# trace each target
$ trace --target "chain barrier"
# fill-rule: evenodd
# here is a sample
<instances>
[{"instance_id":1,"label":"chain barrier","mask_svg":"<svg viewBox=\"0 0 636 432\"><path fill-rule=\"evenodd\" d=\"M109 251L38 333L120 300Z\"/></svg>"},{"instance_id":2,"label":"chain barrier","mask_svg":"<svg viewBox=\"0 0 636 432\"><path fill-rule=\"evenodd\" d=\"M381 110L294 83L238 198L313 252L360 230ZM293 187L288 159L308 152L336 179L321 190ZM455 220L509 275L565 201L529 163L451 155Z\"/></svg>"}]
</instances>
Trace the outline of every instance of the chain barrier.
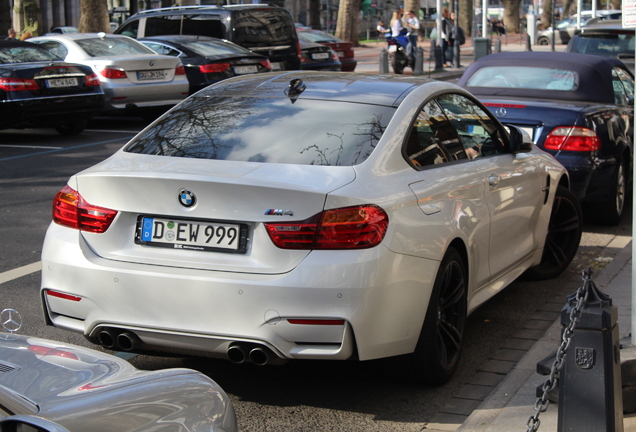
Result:
<instances>
[{"instance_id":1,"label":"chain barrier","mask_svg":"<svg viewBox=\"0 0 636 432\"><path fill-rule=\"evenodd\" d=\"M527 432L534 432L538 431L541 422L539 418L540 414L548 409L550 402L548 398L549 393L557 386L559 374L562 368L567 350L571 342L575 328L580 316L580 310L582 306L588 299L590 282L593 271L590 266L582 272L583 284L578 289L575 294L576 303L570 312L568 326L564 328L562 335L562 341L556 353L555 359L552 365L550 374L544 383L541 389L543 391L542 396L538 398L534 406L536 412L528 419L527 426Z\"/></svg>"}]
</instances>

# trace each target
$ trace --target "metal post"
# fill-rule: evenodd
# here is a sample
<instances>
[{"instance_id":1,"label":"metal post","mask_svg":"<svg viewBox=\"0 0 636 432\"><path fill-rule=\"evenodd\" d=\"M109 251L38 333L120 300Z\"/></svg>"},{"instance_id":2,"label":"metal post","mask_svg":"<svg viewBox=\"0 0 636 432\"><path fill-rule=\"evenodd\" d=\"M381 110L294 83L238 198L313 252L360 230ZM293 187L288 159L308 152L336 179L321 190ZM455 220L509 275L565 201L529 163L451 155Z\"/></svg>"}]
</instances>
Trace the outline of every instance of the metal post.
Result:
<instances>
[{"instance_id":1,"label":"metal post","mask_svg":"<svg viewBox=\"0 0 636 432\"><path fill-rule=\"evenodd\" d=\"M455 0L454 4L455 20L454 24L456 37L453 43L453 50L454 66L459 69L460 65L460 46L458 38L459 36L459 0Z\"/></svg>"},{"instance_id":2,"label":"metal post","mask_svg":"<svg viewBox=\"0 0 636 432\"><path fill-rule=\"evenodd\" d=\"M501 52L501 39L497 38L494 42L494 52L497 53Z\"/></svg>"},{"instance_id":3,"label":"metal post","mask_svg":"<svg viewBox=\"0 0 636 432\"><path fill-rule=\"evenodd\" d=\"M422 47L417 47L415 57L415 63L413 73L415 75L423 75L424 71L423 70L423 65L424 51Z\"/></svg>"},{"instance_id":4,"label":"metal post","mask_svg":"<svg viewBox=\"0 0 636 432\"><path fill-rule=\"evenodd\" d=\"M571 337L559 377L558 416L558 432L574 431L623 432L623 411L619 334L617 321L618 317L617 307L612 304L612 299L598 290L593 281L587 280L588 294L582 298L578 292L568 297L568 302L561 312L561 322L564 327L564 338ZM575 327L572 331L570 324L575 316L579 316ZM575 312L580 307L579 314Z\"/></svg>"},{"instance_id":5,"label":"metal post","mask_svg":"<svg viewBox=\"0 0 636 432\"><path fill-rule=\"evenodd\" d=\"M379 73L381 74L385 74L389 73L388 53L386 49L382 49L380 53L379 66Z\"/></svg>"},{"instance_id":6,"label":"metal post","mask_svg":"<svg viewBox=\"0 0 636 432\"><path fill-rule=\"evenodd\" d=\"M434 51L435 65L435 69L433 70L437 72L439 71L443 71L442 51L442 47L440 45L436 45Z\"/></svg>"},{"instance_id":7,"label":"metal post","mask_svg":"<svg viewBox=\"0 0 636 432\"><path fill-rule=\"evenodd\" d=\"M531 41L530 36L529 34L526 34L526 51L532 51L531 45Z\"/></svg>"}]
</instances>

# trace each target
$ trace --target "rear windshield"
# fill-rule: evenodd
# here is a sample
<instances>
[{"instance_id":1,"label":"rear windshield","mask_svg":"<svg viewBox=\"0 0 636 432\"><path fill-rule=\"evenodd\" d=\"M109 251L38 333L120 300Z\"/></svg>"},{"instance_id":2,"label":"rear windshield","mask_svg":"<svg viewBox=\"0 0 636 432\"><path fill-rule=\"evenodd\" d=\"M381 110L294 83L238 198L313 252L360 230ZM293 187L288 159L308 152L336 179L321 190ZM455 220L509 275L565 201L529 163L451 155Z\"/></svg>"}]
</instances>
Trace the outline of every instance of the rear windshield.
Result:
<instances>
[{"instance_id":1,"label":"rear windshield","mask_svg":"<svg viewBox=\"0 0 636 432\"><path fill-rule=\"evenodd\" d=\"M92 57L114 56L123 55L148 54L155 54L154 52L137 41L125 38L116 38L105 38L79 39L75 41L86 53Z\"/></svg>"},{"instance_id":2,"label":"rear windshield","mask_svg":"<svg viewBox=\"0 0 636 432\"><path fill-rule=\"evenodd\" d=\"M235 55L237 54L248 55L252 54L252 52L242 47L230 42L214 41L187 41L181 43L182 46L201 56L206 57L220 55Z\"/></svg>"},{"instance_id":3,"label":"rear windshield","mask_svg":"<svg viewBox=\"0 0 636 432\"><path fill-rule=\"evenodd\" d=\"M291 45L295 45L295 37L296 33L294 25L288 13L282 9L265 9L261 10L250 10L236 11L233 16L234 34L233 42L243 46Z\"/></svg>"},{"instance_id":4,"label":"rear windshield","mask_svg":"<svg viewBox=\"0 0 636 432\"><path fill-rule=\"evenodd\" d=\"M34 62L43 61L60 60L60 59L45 49L37 47L21 46L14 46L12 47L4 47L0 48L0 63L3 64L13 63Z\"/></svg>"},{"instance_id":5,"label":"rear windshield","mask_svg":"<svg viewBox=\"0 0 636 432\"><path fill-rule=\"evenodd\" d=\"M332 166L351 166L361 163L371 154L395 111L390 107L329 101L269 98L246 98L242 97L224 98L191 97L174 110L137 136L124 148L127 152L153 155L253 162Z\"/></svg>"},{"instance_id":6,"label":"rear windshield","mask_svg":"<svg viewBox=\"0 0 636 432\"><path fill-rule=\"evenodd\" d=\"M568 50L574 52L597 55L616 58L634 58L634 31L628 34L622 33L606 33L577 35L572 39Z\"/></svg>"},{"instance_id":7,"label":"rear windshield","mask_svg":"<svg viewBox=\"0 0 636 432\"><path fill-rule=\"evenodd\" d=\"M578 87L579 83L579 75L576 71L553 68L518 66L495 66L481 68L470 77L466 84L469 87L513 88L545 90L575 91Z\"/></svg>"}]
</instances>

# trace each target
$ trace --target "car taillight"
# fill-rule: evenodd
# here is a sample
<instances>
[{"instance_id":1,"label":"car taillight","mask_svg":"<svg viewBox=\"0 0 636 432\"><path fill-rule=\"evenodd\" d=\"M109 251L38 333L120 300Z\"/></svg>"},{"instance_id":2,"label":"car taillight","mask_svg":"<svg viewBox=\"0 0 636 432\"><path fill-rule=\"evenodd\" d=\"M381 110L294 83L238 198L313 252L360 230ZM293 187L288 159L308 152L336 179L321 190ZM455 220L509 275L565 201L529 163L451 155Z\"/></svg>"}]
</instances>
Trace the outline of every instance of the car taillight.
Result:
<instances>
[{"instance_id":1,"label":"car taillight","mask_svg":"<svg viewBox=\"0 0 636 432\"><path fill-rule=\"evenodd\" d=\"M8 92L15 91L26 91L39 90L39 86L36 81L32 79L10 78L0 78L0 89Z\"/></svg>"},{"instance_id":2,"label":"car taillight","mask_svg":"<svg viewBox=\"0 0 636 432\"><path fill-rule=\"evenodd\" d=\"M119 68L113 68L107 67L99 71L100 75L101 75L106 78L111 79L122 79L127 78L126 72L123 69Z\"/></svg>"},{"instance_id":3,"label":"car taillight","mask_svg":"<svg viewBox=\"0 0 636 432\"><path fill-rule=\"evenodd\" d=\"M221 73L225 71L230 67L230 63L214 63L216 64L212 64L200 65L199 68L201 73Z\"/></svg>"},{"instance_id":4,"label":"car taillight","mask_svg":"<svg viewBox=\"0 0 636 432\"><path fill-rule=\"evenodd\" d=\"M85 85L88 86L97 86L101 85L101 83L97 75L93 73L94 74L87 75L85 81Z\"/></svg>"},{"instance_id":5,"label":"car taillight","mask_svg":"<svg viewBox=\"0 0 636 432\"><path fill-rule=\"evenodd\" d=\"M600 139L592 129L574 126L561 126L556 128L549 134L544 143L544 148L550 150L583 151L595 151L600 149L601 145Z\"/></svg>"},{"instance_id":6,"label":"car taillight","mask_svg":"<svg viewBox=\"0 0 636 432\"><path fill-rule=\"evenodd\" d=\"M384 237L388 226L388 216L380 207L373 205L358 206L341 208L324 211L304 221L272 223L264 223L267 231L274 244L279 248L311 250L316 249L358 249L374 247L380 243Z\"/></svg>"},{"instance_id":7,"label":"car taillight","mask_svg":"<svg viewBox=\"0 0 636 432\"><path fill-rule=\"evenodd\" d=\"M118 211L92 205L86 202L79 193L67 185L57 194L53 202L53 221L61 225L85 231L96 233L104 233L109 227Z\"/></svg>"},{"instance_id":8,"label":"car taillight","mask_svg":"<svg viewBox=\"0 0 636 432\"><path fill-rule=\"evenodd\" d=\"M271 62L267 59L265 60L261 60L260 63L265 69L271 70L272 68Z\"/></svg>"},{"instance_id":9,"label":"car taillight","mask_svg":"<svg viewBox=\"0 0 636 432\"><path fill-rule=\"evenodd\" d=\"M304 53L302 53L302 55L300 57L301 63L311 63L312 61L310 57Z\"/></svg>"},{"instance_id":10,"label":"car taillight","mask_svg":"<svg viewBox=\"0 0 636 432\"><path fill-rule=\"evenodd\" d=\"M302 61L303 56L302 53L299 40L298 42L297 40L296 44L297 54L298 58Z\"/></svg>"},{"instance_id":11,"label":"car taillight","mask_svg":"<svg viewBox=\"0 0 636 432\"><path fill-rule=\"evenodd\" d=\"M180 65L175 68L175 75L184 75L186 74L185 67L182 65Z\"/></svg>"},{"instance_id":12,"label":"car taillight","mask_svg":"<svg viewBox=\"0 0 636 432\"><path fill-rule=\"evenodd\" d=\"M332 60L339 60L339 58L338 54L334 51L332 51Z\"/></svg>"}]
</instances>

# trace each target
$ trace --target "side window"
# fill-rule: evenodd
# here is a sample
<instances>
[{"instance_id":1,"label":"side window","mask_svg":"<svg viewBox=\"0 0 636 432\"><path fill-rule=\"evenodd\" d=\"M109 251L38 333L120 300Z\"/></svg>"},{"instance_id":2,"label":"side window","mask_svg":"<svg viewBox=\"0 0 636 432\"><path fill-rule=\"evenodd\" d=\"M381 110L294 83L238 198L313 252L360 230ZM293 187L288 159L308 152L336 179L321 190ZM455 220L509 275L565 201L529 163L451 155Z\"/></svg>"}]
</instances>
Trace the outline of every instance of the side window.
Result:
<instances>
[{"instance_id":1,"label":"side window","mask_svg":"<svg viewBox=\"0 0 636 432\"><path fill-rule=\"evenodd\" d=\"M440 164L467 158L456 132L440 106L436 101L431 101L425 105L418 115L410 133L405 150L406 156L414 167L421 167Z\"/></svg>"},{"instance_id":2,"label":"side window","mask_svg":"<svg viewBox=\"0 0 636 432\"><path fill-rule=\"evenodd\" d=\"M68 53L68 49L62 44L58 42L54 41L46 41L39 44L53 54L64 60Z\"/></svg>"},{"instance_id":3,"label":"side window","mask_svg":"<svg viewBox=\"0 0 636 432\"><path fill-rule=\"evenodd\" d=\"M622 82L618 74L617 69L612 69L612 82L614 94L614 98L615 104L620 105L626 105L628 102L628 100L626 92Z\"/></svg>"},{"instance_id":4,"label":"side window","mask_svg":"<svg viewBox=\"0 0 636 432\"><path fill-rule=\"evenodd\" d=\"M136 20L129 23L124 27L123 27L121 32L118 33L120 34L134 38L137 38L138 34L139 20Z\"/></svg>"},{"instance_id":5,"label":"side window","mask_svg":"<svg viewBox=\"0 0 636 432\"><path fill-rule=\"evenodd\" d=\"M457 132L462 146L469 158L489 156L506 153L505 141L499 128L497 123L481 108L468 98L458 94L446 94L439 97L438 100L451 124Z\"/></svg>"},{"instance_id":6,"label":"side window","mask_svg":"<svg viewBox=\"0 0 636 432\"><path fill-rule=\"evenodd\" d=\"M150 36L165 35L177 35L181 34L181 25L182 15L170 15L168 16L148 17L146 20L144 36L146 37Z\"/></svg>"},{"instance_id":7,"label":"side window","mask_svg":"<svg viewBox=\"0 0 636 432\"><path fill-rule=\"evenodd\" d=\"M227 38L225 27L220 16L207 14L203 14L199 15L188 15L184 17L183 25L181 34L196 35L208 36L223 39Z\"/></svg>"},{"instance_id":8,"label":"side window","mask_svg":"<svg viewBox=\"0 0 636 432\"><path fill-rule=\"evenodd\" d=\"M628 103L630 103L629 100L634 97L634 81L632 77L625 71L621 69L615 69L624 87L626 94L628 98Z\"/></svg>"}]
</instances>

